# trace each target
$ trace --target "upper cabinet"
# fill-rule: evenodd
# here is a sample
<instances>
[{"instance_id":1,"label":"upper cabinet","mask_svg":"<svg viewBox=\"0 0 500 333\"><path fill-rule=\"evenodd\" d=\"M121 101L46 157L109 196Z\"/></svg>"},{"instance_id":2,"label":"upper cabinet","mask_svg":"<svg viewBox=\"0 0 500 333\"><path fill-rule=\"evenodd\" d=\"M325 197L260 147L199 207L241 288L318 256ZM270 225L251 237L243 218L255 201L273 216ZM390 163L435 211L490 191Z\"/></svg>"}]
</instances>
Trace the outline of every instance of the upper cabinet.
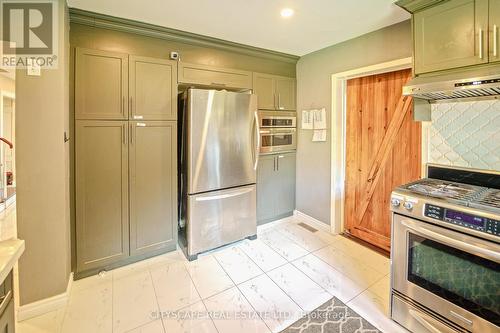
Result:
<instances>
[{"instance_id":1,"label":"upper cabinet","mask_svg":"<svg viewBox=\"0 0 500 333\"><path fill-rule=\"evenodd\" d=\"M131 119L138 120L175 120L177 111L177 62L169 60L151 58L135 56L130 56L129 62L130 80L130 91L129 106Z\"/></svg>"},{"instance_id":2,"label":"upper cabinet","mask_svg":"<svg viewBox=\"0 0 500 333\"><path fill-rule=\"evenodd\" d=\"M292 78L260 73L253 73L253 91L258 97L258 109L265 110L279 110L292 111L296 110L296 80Z\"/></svg>"},{"instance_id":3,"label":"upper cabinet","mask_svg":"<svg viewBox=\"0 0 500 333\"><path fill-rule=\"evenodd\" d=\"M252 89L252 76L251 72L224 68L219 68L210 66L194 64L190 64L179 62L178 65L178 80L179 84L190 84L222 88L241 89Z\"/></svg>"},{"instance_id":4,"label":"upper cabinet","mask_svg":"<svg viewBox=\"0 0 500 333\"><path fill-rule=\"evenodd\" d=\"M443 2L439 5L414 13L415 73L418 74L467 66L488 63L488 0L456 0Z\"/></svg>"},{"instance_id":5,"label":"upper cabinet","mask_svg":"<svg viewBox=\"0 0 500 333\"><path fill-rule=\"evenodd\" d=\"M98 119L109 120L111 119L122 120L128 119L128 109L126 101L128 97L128 55L119 53L78 48L76 51L75 74L75 111L76 119Z\"/></svg>"},{"instance_id":6,"label":"upper cabinet","mask_svg":"<svg viewBox=\"0 0 500 333\"><path fill-rule=\"evenodd\" d=\"M169 60L142 57L112 52L77 48L75 64L75 116L77 120L176 120L177 114L177 63Z\"/></svg>"},{"instance_id":7,"label":"upper cabinet","mask_svg":"<svg viewBox=\"0 0 500 333\"><path fill-rule=\"evenodd\" d=\"M400 0L396 3L413 14L414 50L414 70L416 75L458 68L494 63L500 61L498 31L500 23L500 0L457 0L447 1L425 0Z\"/></svg>"},{"instance_id":8,"label":"upper cabinet","mask_svg":"<svg viewBox=\"0 0 500 333\"><path fill-rule=\"evenodd\" d=\"M489 0L489 10L490 42L490 49L489 58L490 62L500 62L500 35L499 37L500 31L500 0Z\"/></svg>"}]
</instances>

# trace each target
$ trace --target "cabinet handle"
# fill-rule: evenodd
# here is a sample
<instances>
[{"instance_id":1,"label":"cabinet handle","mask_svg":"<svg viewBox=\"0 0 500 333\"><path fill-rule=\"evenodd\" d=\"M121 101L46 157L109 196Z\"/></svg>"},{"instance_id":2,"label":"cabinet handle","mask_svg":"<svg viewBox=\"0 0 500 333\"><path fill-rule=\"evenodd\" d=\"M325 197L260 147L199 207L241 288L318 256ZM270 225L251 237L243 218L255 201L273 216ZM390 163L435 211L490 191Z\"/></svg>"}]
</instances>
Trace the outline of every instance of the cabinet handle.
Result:
<instances>
[{"instance_id":1,"label":"cabinet handle","mask_svg":"<svg viewBox=\"0 0 500 333\"><path fill-rule=\"evenodd\" d=\"M125 115L125 107L126 99L124 95L122 98L122 115L126 116Z\"/></svg>"},{"instance_id":2,"label":"cabinet handle","mask_svg":"<svg viewBox=\"0 0 500 333\"><path fill-rule=\"evenodd\" d=\"M497 57L498 55L498 26L495 24L493 27L493 53L494 57Z\"/></svg>"},{"instance_id":3,"label":"cabinet handle","mask_svg":"<svg viewBox=\"0 0 500 333\"><path fill-rule=\"evenodd\" d=\"M122 136L123 144L127 144L126 132L127 128L126 130L126 126L124 123L122 126Z\"/></svg>"},{"instance_id":4,"label":"cabinet handle","mask_svg":"<svg viewBox=\"0 0 500 333\"><path fill-rule=\"evenodd\" d=\"M275 156L273 159L273 171L276 171L276 164L277 160Z\"/></svg>"},{"instance_id":5,"label":"cabinet handle","mask_svg":"<svg viewBox=\"0 0 500 333\"><path fill-rule=\"evenodd\" d=\"M483 59L483 29L480 29L479 32L479 58L482 59Z\"/></svg>"},{"instance_id":6,"label":"cabinet handle","mask_svg":"<svg viewBox=\"0 0 500 333\"><path fill-rule=\"evenodd\" d=\"M130 108L129 113L131 117L133 113L132 111L133 101L132 96L131 95L129 99L130 100L129 103L129 110Z\"/></svg>"},{"instance_id":7,"label":"cabinet handle","mask_svg":"<svg viewBox=\"0 0 500 333\"><path fill-rule=\"evenodd\" d=\"M134 128L134 124L131 123L130 126L130 142L132 146L134 143L134 137L135 133Z\"/></svg>"},{"instance_id":8,"label":"cabinet handle","mask_svg":"<svg viewBox=\"0 0 500 333\"><path fill-rule=\"evenodd\" d=\"M281 95L279 92L278 97L278 108L279 110L283 110L285 108L281 106Z\"/></svg>"},{"instance_id":9,"label":"cabinet handle","mask_svg":"<svg viewBox=\"0 0 500 333\"><path fill-rule=\"evenodd\" d=\"M213 82L211 82L211 85L222 86L224 87L228 84L223 83Z\"/></svg>"}]
</instances>

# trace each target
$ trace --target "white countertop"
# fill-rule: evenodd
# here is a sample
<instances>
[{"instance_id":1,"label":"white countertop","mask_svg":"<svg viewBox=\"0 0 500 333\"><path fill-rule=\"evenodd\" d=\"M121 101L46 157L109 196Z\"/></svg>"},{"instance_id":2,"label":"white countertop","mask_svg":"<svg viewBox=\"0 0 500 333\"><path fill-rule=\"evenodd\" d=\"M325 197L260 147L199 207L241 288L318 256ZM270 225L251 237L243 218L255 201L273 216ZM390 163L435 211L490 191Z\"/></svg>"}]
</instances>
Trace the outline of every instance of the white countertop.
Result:
<instances>
[{"instance_id":1,"label":"white countertop","mask_svg":"<svg viewBox=\"0 0 500 333\"><path fill-rule=\"evenodd\" d=\"M4 283L3 282L24 251L25 247L25 241L17 239L16 210L15 204L8 206L5 210L0 212L0 283Z\"/></svg>"},{"instance_id":2,"label":"white countertop","mask_svg":"<svg viewBox=\"0 0 500 333\"><path fill-rule=\"evenodd\" d=\"M8 240L0 241L0 283L2 283L8 275L24 251L25 247L25 243L24 240L14 239Z\"/></svg>"}]
</instances>

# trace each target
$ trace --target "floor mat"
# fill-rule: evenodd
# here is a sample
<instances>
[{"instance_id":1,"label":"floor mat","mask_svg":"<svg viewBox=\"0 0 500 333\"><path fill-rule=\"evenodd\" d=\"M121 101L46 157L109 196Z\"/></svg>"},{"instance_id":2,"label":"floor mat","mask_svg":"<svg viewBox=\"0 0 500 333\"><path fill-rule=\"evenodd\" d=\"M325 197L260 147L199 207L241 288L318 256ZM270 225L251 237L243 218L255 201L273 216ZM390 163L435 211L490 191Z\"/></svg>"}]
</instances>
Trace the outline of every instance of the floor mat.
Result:
<instances>
[{"instance_id":1,"label":"floor mat","mask_svg":"<svg viewBox=\"0 0 500 333\"><path fill-rule=\"evenodd\" d=\"M377 333L381 332L366 320L359 315L335 297L330 300L319 307L287 328L281 333L366 333Z\"/></svg>"}]
</instances>

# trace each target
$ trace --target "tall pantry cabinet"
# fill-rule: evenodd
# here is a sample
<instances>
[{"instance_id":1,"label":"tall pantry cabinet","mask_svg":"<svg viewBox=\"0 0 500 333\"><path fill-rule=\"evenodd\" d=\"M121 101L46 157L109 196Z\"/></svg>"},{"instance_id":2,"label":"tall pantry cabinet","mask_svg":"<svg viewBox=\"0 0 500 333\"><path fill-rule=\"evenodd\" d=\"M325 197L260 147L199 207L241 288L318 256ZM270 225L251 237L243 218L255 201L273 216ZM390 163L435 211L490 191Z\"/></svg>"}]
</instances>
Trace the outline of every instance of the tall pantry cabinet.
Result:
<instances>
[{"instance_id":1,"label":"tall pantry cabinet","mask_svg":"<svg viewBox=\"0 0 500 333\"><path fill-rule=\"evenodd\" d=\"M101 270L115 267L150 256L175 249L177 241L176 181L177 177L176 147L177 143L177 63L169 60L141 57L113 52L77 48L75 63L75 122L76 140L75 147L76 265L77 277L82 277Z\"/></svg>"}]
</instances>

